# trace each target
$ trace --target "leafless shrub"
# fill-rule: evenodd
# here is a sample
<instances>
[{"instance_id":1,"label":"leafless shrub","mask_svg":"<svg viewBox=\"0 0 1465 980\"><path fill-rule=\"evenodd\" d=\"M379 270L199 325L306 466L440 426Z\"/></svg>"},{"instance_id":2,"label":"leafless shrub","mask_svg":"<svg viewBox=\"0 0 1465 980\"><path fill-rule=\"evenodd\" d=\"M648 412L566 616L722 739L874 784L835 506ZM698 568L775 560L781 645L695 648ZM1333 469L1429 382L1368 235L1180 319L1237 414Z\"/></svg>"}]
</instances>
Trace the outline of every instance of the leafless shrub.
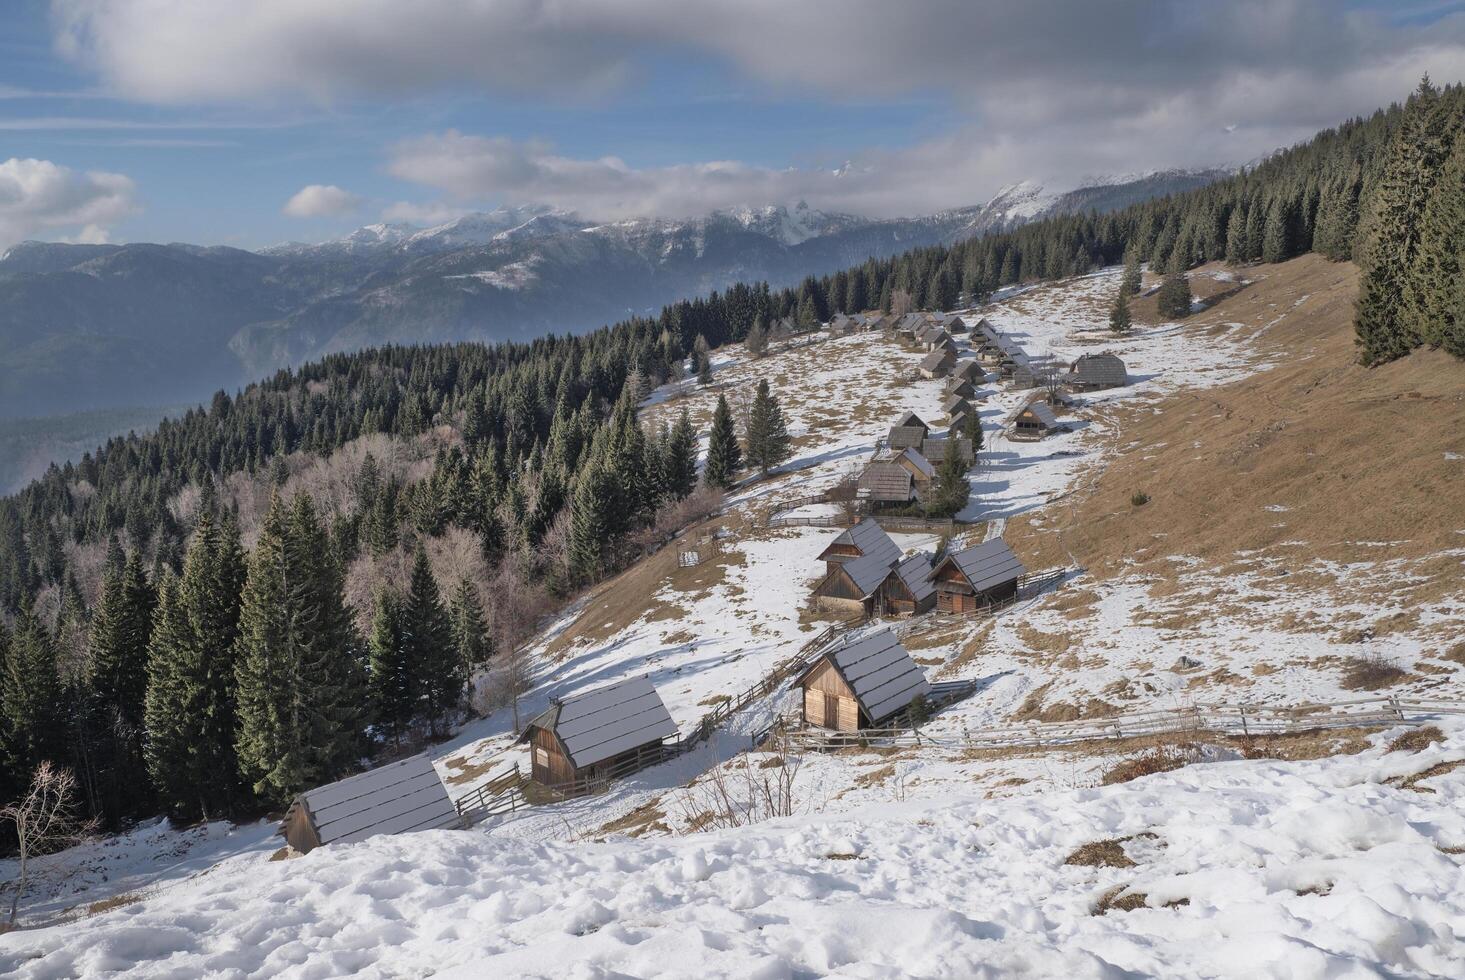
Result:
<instances>
[{"instance_id":1,"label":"leafless shrub","mask_svg":"<svg viewBox=\"0 0 1465 980\"><path fill-rule=\"evenodd\" d=\"M1196 760L1197 752L1190 746L1161 746L1121 762L1104 773L1101 782L1104 786L1127 782L1140 777L1180 769Z\"/></svg>"},{"instance_id":2,"label":"leafless shrub","mask_svg":"<svg viewBox=\"0 0 1465 980\"><path fill-rule=\"evenodd\" d=\"M1372 652L1360 657L1352 658L1346 668L1340 681L1341 686L1349 690L1378 690L1396 685L1409 678L1409 673L1379 653Z\"/></svg>"},{"instance_id":3,"label":"leafless shrub","mask_svg":"<svg viewBox=\"0 0 1465 980\"><path fill-rule=\"evenodd\" d=\"M1433 744L1443 742L1445 738L1443 732L1436 726L1431 725L1409 730L1392 740L1387 748L1389 752L1407 751L1412 752L1417 752L1425 750Z\"/></svg>"},{"instance_id":4,"label":"leafless shrub","mask_svg":"<svg viewBox=\"0 0 1465 980\"><path fill-rule=\"evenodd\" d=\"M698 830L735 828L793 814L795 806L795 786L802 763L801 757L791 755L786 745L776 745L771 757L755 765L750 755L745 753L724 765L716 767L694 784L682 803L683 816L688 826Z\"/></svg>"},{"instance_id":5,"label":"leafless shrub","mask_svg":"<svg viewBox=\"0 0 1465 980\"><path fill-rule=\"evenodd\" d=\"M82 820L78 813L76 779L70 771L43 760L34 772L29 789L20 799L0 809L0 826L10 825L14 830L18 855L18 873L13 888L8 921L13 926L17 916L19 904L32 876L31 859L56 852L84 841L95 833L97 820Z\"/></svg>"}]
</instances>

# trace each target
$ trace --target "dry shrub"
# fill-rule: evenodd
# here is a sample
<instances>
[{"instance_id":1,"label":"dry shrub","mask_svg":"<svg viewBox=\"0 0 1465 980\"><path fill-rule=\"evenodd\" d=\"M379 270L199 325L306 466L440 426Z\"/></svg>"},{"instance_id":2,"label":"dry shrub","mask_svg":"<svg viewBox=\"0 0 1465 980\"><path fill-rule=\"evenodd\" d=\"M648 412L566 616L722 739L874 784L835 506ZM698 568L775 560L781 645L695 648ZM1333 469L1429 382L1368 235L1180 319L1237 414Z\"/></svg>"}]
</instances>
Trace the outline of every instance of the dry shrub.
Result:
<instances>
[{"instance_id":1,"label":"dry shrub","mask_svg":"<svg viewBox=\"0 0 1465 980\"><path fill-rule=\"evenodd\" d=\"M1068 866L1128 868L1138 866L1125 852L1122 845L1133 837L1107 839L1090 842L1073 851L1062 863Z\"/></svg>"},{"instance_id":2,"label":"dry shrub","mask_svg":"<svg viewBox=\"0 0 1465 980\"><path fill-rule=\"evenodd\" d=\"M1141 777L1181 769L1195 760L1195 751L1187 747L1161 746L1125 760L1106 771L1101 780L1102 785L1113 785L1127 782Z\"/></svg>"},{"instance_id":3,"label":"dry shrub","mask_svg":"<svg viewBox=\"0 0 1465 980\"><path fill-rule=\"evenodd\" d=\"M134 893L124 893L89 903L85 910L87 916L97 915L118 908L133 904L141 900L141 895Z\"/></svg>"},{"instance_id":4,"label":"dry shrub","mask_svg":"<svg viewBox=\"0 0 1465 980\"><path fill-rule=\"evenodd\" d=\"M1444 733L1436 726L1431 725L1413 729L1401 734L1393 739L1388 746L1388 752L1396 752L1400 751L1417 752L1421 751L1436 743L1444 742Z\"/></svg>"},{"instance_id":5,"label":"dry shrub","mask_svg":"<svg viewBox=\"0 0 1465 980\"><path fill-rule=\"evenodd\" d=\"M1444 775L1461 768L1465 766L1465 759L1438 763L1418 773L1403 777L1388 780L1387 782L1400 788L1415 792L1432 794L1436 792L1433 788L1421 785L1422 781Z\"/></svg>"},{"instance_id":6,"label":"dry shrub","mask_svg":"<svg viewBox=\"0 0 1465 980\"><path fill-rule=\"evenodd\" d=\"M1120 885L1109 890L1102 895L1092 911L1093 916L1105 915L1112 910L1129 911L1146 907L1147 901L1147 894L1140 892L1125 892L1128 886Z\"/></svg>"},{"instance_id":7,"label":"dry shrub","mask_svg":"<svg viewBox=\"0 0 1465 980\"><path fill-rule=\"evenodd\" d=\"M1353 658L1348 663L1339 684L1347 690L1376 690L1394 686L1409 678L1409 674L1397 665L1376 654Z\"/></svg>"}]
</instances>

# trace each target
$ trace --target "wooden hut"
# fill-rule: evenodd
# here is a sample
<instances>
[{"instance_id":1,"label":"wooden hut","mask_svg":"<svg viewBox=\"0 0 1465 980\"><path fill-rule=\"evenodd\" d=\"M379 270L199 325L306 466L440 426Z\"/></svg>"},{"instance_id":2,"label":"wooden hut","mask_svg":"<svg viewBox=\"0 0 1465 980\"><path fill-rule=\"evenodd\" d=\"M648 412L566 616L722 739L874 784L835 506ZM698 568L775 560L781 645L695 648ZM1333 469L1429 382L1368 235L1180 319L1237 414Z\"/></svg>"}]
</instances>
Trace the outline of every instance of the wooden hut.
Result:
<instances>
[{"instance_id":1,"label":"wooden hut","mask_svg":"<svg viewBox=\"0 0 1465 980\"><path fill-rule=\"evenodd\" d=\"M961 613L974 611L987 604L1015 597L1019 579L1027 571L1002 538L996 538L945 556L934 568L932 577L937 597L936 604L940 612Z\"/></svg>"},{"instance_id":2,"label":"wooden hut","mask_svg":"<svg viewBox=\"0 0 1465 980\"><path fill-rule=\"evenodd\" d=\"M972 381L964 379L954 373L949 379L944 392L949 396L953 395L969 400L976 397L978 390Z\"/></svg>"},{"instance_id":3,"label":"wooden hut","mask_svg":"<svg viewBox=\"0 0 1465 980\"><path fill-rule=\"evenodd\" d=\"M913 412L907 411L888 432L885 445L892 450L914 447L918 448L929 432L929 426Z\"/></svg>"},{"instance_id":4,"label":"wooden hut","mask_svg":"<svg viewBox=\"0 0 1465 980\"><path fill-rule=\"evenodd\" d=\"M904 339L914 341L926 324L925 319L921 313L911 312L900 318L895 327L895 334Z\"/></svg>"},{"instance_id":5,"label":"wooden hut","mask_svg":"<svg viewBox=\"0 0 1465 980\"><path fill-rule=\"evenodd\" d=\"M561 699L551 699L551 707L532 720L518 739L531 745L532 778L543 786L559 787L610 778L660 760L664 755L664 739L678 737L678 730L648 677L638 677Z\"/></svg>"},{"instance_id":6,"label":"wooden hut","mask_svg":"<svg viewBox=\"0 0 1465 980\"><path fill-rule=\"evenodd\" d=\"M930 687L923 673L891 630L845 642L823 653L796 681L803 694L803 719L806 724L842 731L852 732L876 726L908 707L914 698L929 694Z\"/></svg>"},{"instance_id":7,"label":"wooden hut","mask_svg":"<svg viewBox=\"0 0 1465 980\"><path fill-rule=\"evenodd\" d=\"M955 365L957 359L955 354L947 348L940 348L928 354L920 363L919 371L922 376L928 378L938 378L945 377Z\"/></svg>"},{"instance_id":8,"label":"wooden hut","mask_svg":"<svg viewBox=\"0 0 1465 980\"><path fill-rule=\"evenodd\" d=\"M851 317L840 312L829 321L828 328L831 334L836 337L840 337L845 336L854 331L855 327L855 322Z\"/></svg>"},{"instance_id":9,"label":"wooden hut","mask_svg":"<svg viewBox=\"0 0 1465 980\"><path fill-rule=\"evenodd\" d=\"M948 422L949 432L965 433L976 416L974 410L968 406L957 410L950 415Z\"/></svg>"},{"instance_id":10,"label":"wooden hut","mask_svg":"<svg viewBox=\"0 0 1465 980\"><path fill-rule=\"evenodd\" d=\"M1038 441L1059 427L1058 420L1047 403L1040 400L1028 404L1016 412L1009 420L1009 438L1022 441Z\"/></svg>"},{"instance_id":11,"label":"wooden hut","mask_svg":"<svg viewBox=\"0 0 1465 980\"><path fill-rule=\"evenodd\" d=\"M954 443L955 451L960 453L965 463L969 466L975 462L971 440L963 436L948 436L940 438L928 438L922 444L920 450L922 454L933 466L938 467L944 462L947 451Z\"/></svg>"},{"instance_id":12,"label":"wooden hut","mask_svg":"<svg viewBox=\"0 0 1465 980\"><path fill-rule=\"evenodd\" d=\"M943 413L949 418L959 412L970 413L971 407L970 403L962 396L956 394L952 394L947 396L942 406Z\"/></svg>"},{"instance_id":13,"label":"wooden hut","mask_svg":"<svg viewBox=\"0 0 1465 980\"><path fill-rule=\"evenodd\" d=\"M868 464L861 472L857 481L856 498L876 505L906 505L917 498L912 472L894 462L876 461Z\"/></svg>"},{"instance_id":14,"label":"wooden hut","mask_svg":"<svg viewBox=\"0 0 1465 980\"><path fill-rule=\"evenodd\" d=\"M421 754L309 790L296 797L285 814L280 832L293 850L304 853L327 843L350 843L378 835L463 827L463 822L429 758Z\"/></svg>"},{"instance_id":15,"label":"wooden hut","mask_svg":"<svg viewBox=\"0 0 1465 980\"><path fill-rule=\"evenodd\" d=\"M1064 379L1069 386L1076 390L1096 390L1123 386L1128 383L1127 372L1124 362L1117 355L1106 353L1082 355L1071 364L1070 371Z\"/></svg>"},{"instance_id":16,"label":"wooden hut","mask_svg":"<svg viewBox=\"0 0 1465 980\"><path fill-rule=\"evenodd\" d=\"M826 572L833 573L839 565L861 557L874 556L883 558L887 566L899 560L901 553L900 549L877 522L867 517L854 526L838 534L815 560L826 562Z\"/></svg>"},{"instance_id":17,"label":"wooden hut","mask_svg":"<svg viewBox=\"0 0 1465 980\"><path fill-rule=\"evenodd\" d=\"M941 325L949 334L954 335L963 334L967 332L968 326L961 316L955 314L951 314L942 320Z\"/></svg>"},{"instance_id":18,"label":"wooden hut","mask_svg":"<svg viewBox=\"0 0 1465 980\"><path fill-rule=\"evenodd\" d=\"M893 456L889 462L906 470L911 476L916 498L923 498L928 491L935 477L935 470L931 463L915 448L906 448Z\"/></svg>"}]
</instances>

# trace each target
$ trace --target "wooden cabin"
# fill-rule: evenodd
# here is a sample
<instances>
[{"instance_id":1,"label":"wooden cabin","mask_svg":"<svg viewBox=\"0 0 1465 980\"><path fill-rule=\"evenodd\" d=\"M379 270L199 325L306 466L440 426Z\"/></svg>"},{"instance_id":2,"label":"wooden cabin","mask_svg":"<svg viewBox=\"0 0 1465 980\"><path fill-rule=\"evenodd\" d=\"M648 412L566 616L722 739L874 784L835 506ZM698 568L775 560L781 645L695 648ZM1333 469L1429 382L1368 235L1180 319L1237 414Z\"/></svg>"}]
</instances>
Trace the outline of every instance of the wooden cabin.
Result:
<instances>
[{"instance_id":1,"label":"wooden cabin","mask_svg":"<svg viewBox=\"0 0 1465 980\"><path fill-rule=\"evenodd\" d=\"M867 517L854 526L837 535L815 560L826 562L826 573L833 573L839 565L861 557L874 556L883 558L888 566L899 560L901 553L900 549L877 522Z\"/></svg>"},{"instance_id":2,"label":"wooden cabin","mask_svg":"<svg viewBox=\"0 0 1465 980\"><path fill-rule=\"evenodd\" d=\"M948 380L945 392L948 397L955 396L969 400L976 397L978 389L971 381L959 377L954 373Z\"/></svg>"},{"instance_id":3,"label":"wooden cabin","mask_svg":"<svg viewBox=\"0 0 1465 980\"><path fill-rule=\"evenodd\" d=\"M930 687L924 674L891 630L885 630L875 634L847 641L823 653L795 682L802 692L804 723L849 733L878 726L909 706L914 698L930 694Z\"/></svg>"},{"instance_id":4,"label":"wooden cabin","mask_svg":"<svg viewBox=\"0 0 1465 980\"><path fill-rule=\"evenodd\" d=\"M1117 355L1106 353L1082 355L1073 362L1064 380L1074 390L1096 390L1125 386L1128 382L1126 366Z\"/></svg>"},{"instance_id":5,"label":"wooden cabin","mask_svg":"<svg viewBox=\"0 0 1465 980\"><path fill-rule=\"evenodd\" d=\"M910 474L916 497L921 500L929 491L935 476L935 470L931 463L915 448L905 448L892 457L889 462L904 469Z\"/></svg>"},{"instance_id":6,"label":"wooden cabin","mask_svg":"<svg viewBox=\"0 0 1465 980\"><path fill-rule=\"evenodd\" d=\"M556 787L597 778L612 778L618 770L635 766L636 759L650 764L663 758L665 738L676 738L679 732L649 678L638 677L561 699L551 699L551 707L531 721L517 741L531 744L531 777L543 786Z\"/></svg>"},{"instance_id":7,"label":"wooden cabin","mask_svg":"<svg viewBox=\"0 0 1465 980\"><path fill-rule=\"evenodd\" d=\"M853 332L855 328L854 320L848 315L841 313L835 316L829 321L828 328L831 334L836 337L840 337L845 336Z\"/></svg>"},{"instance_id":8,"label":"wooden cabin","mask_svg":"<svg viewBox=\"0 0 1465 980\"><path fill-rule=\"evenodd\" d=\"M973 409L965 407L953 412L948 421L949 432L966 433L969 427L977 416Z\"/></svg>"},{"instance_id":9,"label":"wooden cabin","mask_svg":"<svg viewBox=\"0 0 1465 980\"><path fill-rule=\"evenodd\" d=\"M952 376L956 380L969 382L974 386L984 380L986 376L986 372L976 360L970 359L964 359L953 369Z\"/></svg>"},{"instance_id":10,"label":"wooden cabin","mask_svg":"<svg viewBox=\"0 0 1465 980\"><path fill-rule=\"evenodd\" d=\"M954 444L956 451L960 453L969 468L975 461L971 440L963 436L948 436L940 438L928 438L921 444L920 453L935 467L939 467L944 460L949 447Z\"/></svg>"},{"instance_id":11,"label":"wooden cabin","mask_svg":"<svg viewBox=\"0 0 1465 980\"><path fill-rule=\"evenodd\" d=\"M947 396L942 405L943 413L949 418L960 412L969 414L971 410L971 406L967 399L957 394L952 394Z\"/></svg>"},{"instance_id":12,"label":"wooden cabin","mask_svg":"<svg viewBox=\"0 0 1465 980\"><path fill-rule=\"evenodd\" d=\"M868 464L858 477L856 488L856 498L877 505L903 505L911 503L917 497L913 476L909 470L893 462L876 461Z\"/></svg>"},{"instance_id":13,"label":"wooden cabin","mask_svg":"<svg viewBox=\"0 0 1465 980\"><path fill-rule=\"evenodd\" d=\"M932 576L937 597L936 604L940 612L963 613L975 611L985 605L1013 597L1017 594L1018 581L1027 571L1002 538L996 538L948 555L935 565Z\"/></svg>"},{"instance_id":14,"label":"wooden cabin","mask_svg":"<svg viewBox=\"0 0 1465 980\"><path fill-rule=\"evenodd\" d=\"M1022 441L1033 441L1040 440L1059 427L1059 422L1047 403L1040 400L1028 404L1015 413L1009 420L1009 438Z\"/></svg>"},{"instance_id":15,"label":"wooden cabin","mask_svg":"<svg viewBox=\"0 0 1465 980\"><path fill-rule=\"evenodd\" d=\"M906 340L914 341L921 330L925 329L926 323L924 316L920 313L912 312L901 317L896 324L894 331L897 336Z\"/></svg>"},{"instance_id":16,"label":"wooden cabin","mask_svg":"<svg viewBox=\"0 0 1465 980\"><path fill-rule=\"evenodd\" d=\"M907 411L889 431L886 440L887 449L896 450L919 446L929 433L929 426L913 412Z\"/></svg>"},{"instance_id":17,"label":"wooden cabin","mask_svg":"<svg viewBox=\"0 0 1465 980\"><path fill-rule=\"evenodd\" d=\"M967 332L968 326L961 316L955 314L951 314L943 319L941 323L942 328L949 334L954 335L962 334Z\"/></svg>"},{"instance_id":18,"label":"wooden cabin","mask_svg":"<svg viewBox=\"0 0 1465 980\"><path fill-rule=\"evenodd\" d=\"M461 827L465 825L429 757L420 754L301 793L288 808L279 831L293 850L304 853L324 844L357 842L377 835Z\"/></svg>"},{"instance_id":19,"label":"wooden cabin","mask_svg":"<svg viewBox=\"0 0 1465 980\"><path fill-rule=\"evenodd\" d=\"M920 363L919 371L922 376L928 378L938 378L945 377L955 365L957 357L950 349L940 348L928 354Z\"/></svg>"}]
</instances>

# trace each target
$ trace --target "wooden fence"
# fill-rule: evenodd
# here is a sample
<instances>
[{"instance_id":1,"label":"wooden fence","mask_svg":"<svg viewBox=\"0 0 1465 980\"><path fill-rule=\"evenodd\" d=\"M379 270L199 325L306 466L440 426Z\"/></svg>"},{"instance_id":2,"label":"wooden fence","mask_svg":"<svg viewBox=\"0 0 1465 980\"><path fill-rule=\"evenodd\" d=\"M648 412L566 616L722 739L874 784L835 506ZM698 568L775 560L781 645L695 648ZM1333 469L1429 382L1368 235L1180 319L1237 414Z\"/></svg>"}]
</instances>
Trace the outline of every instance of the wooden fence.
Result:
<instances>
[{"instance_id":1,"label":"wooden fence","mask_svg":"<svg viewBox=\"0 0 1465 980\"><path fill-rule=\"evenodd\" d=\"M454 801L455 808L467 824L471 825L491 816L512 812L529 804L522 791L525 779L516 762L512 770L504 775L484 783Z\"/></svg>"},{"instance_id":2,"label":"wooden fence","mask_svg":"<svg viewBox=\"0 0 1465 980\"><path fill-rule=\"evenodd\" d=\"M898 746L917 745L956 749L1040 748L1093 741L1155 736L1266 736L1339 728L1418 724L1444 714L1465 714L1465 701L1408 699L1381 697L1281 707L1266 705L1234 704L1199 705L1180 709L1158 709L1077 721L1004 726L976 732L932 732L900 727L845 733L809 728L775 732L781 746L793 750L823 751L854 745Z\"/></svg>"}]
</instances>

